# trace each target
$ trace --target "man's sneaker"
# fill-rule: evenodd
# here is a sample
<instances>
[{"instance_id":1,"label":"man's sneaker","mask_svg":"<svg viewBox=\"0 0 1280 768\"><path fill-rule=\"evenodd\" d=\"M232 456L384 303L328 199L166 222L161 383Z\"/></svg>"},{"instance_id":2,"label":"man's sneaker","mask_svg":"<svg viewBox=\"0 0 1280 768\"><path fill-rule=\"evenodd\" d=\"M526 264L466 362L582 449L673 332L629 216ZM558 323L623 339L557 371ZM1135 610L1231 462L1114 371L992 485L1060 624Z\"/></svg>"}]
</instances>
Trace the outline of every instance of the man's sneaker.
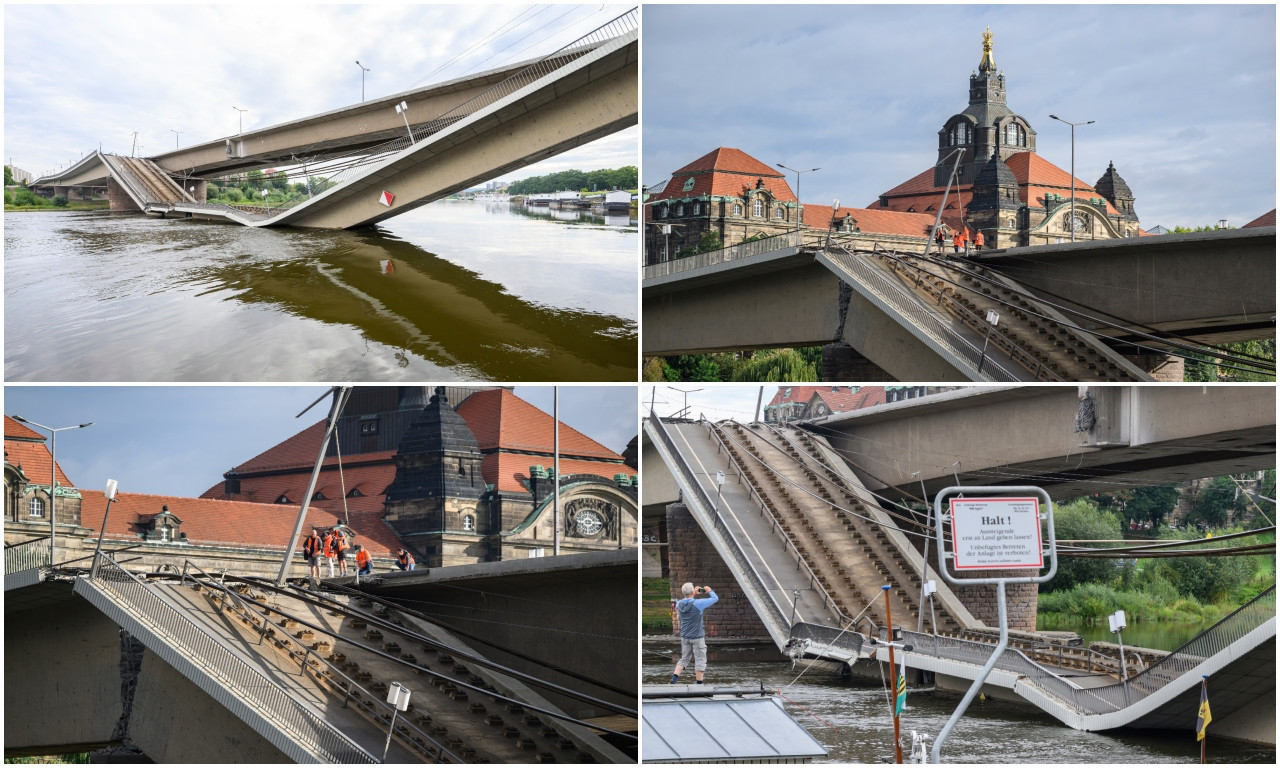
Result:
<instances>
[{"instance_id":1,"label":"man's sneaker","mask_svg":"<svg viewBox=\"0 0 1280 768\"><path fill-rule=\"evenodd\" d=\"M677 684L679 679L679 677L677 674L673 674L670 681L670 684Z\"/></svg>"}]
</instances>

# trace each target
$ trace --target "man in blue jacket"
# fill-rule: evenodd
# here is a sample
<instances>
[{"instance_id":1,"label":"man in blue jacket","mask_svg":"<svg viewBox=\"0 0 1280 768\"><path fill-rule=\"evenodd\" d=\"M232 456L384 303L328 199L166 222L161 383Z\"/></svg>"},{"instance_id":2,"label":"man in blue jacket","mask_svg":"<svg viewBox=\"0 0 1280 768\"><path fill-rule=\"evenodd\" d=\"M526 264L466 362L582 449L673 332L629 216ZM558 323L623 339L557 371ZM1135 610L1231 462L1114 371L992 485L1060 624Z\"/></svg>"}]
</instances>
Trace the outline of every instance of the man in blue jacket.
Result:
<instances>
[{"instance_id":1,"label":"man in blue jacket","mask_svg":"<svg viewBox=\"0 0 1280 768\"><path fill-rule=\"evenodd\" d=\"M683 598L677 602L676 607L680 627L682 654L670 682L674 684L679 682L679 676L692 658L694 663L696 683L702 685L706 664L706 653L705 630L703 620L703 611L718 601L718 597L708 585L696 589L692 583L684 583L682 587Z\"/></svg>"}]
</instances>

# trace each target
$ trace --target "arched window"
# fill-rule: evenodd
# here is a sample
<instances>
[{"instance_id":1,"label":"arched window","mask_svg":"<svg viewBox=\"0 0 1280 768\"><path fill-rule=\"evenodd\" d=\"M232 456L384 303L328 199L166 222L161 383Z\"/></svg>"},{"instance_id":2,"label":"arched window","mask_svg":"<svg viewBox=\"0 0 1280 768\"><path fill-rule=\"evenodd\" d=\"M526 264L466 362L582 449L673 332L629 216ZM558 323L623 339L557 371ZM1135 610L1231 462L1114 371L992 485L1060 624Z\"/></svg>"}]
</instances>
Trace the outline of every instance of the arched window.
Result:
<instances>
[{"instance_id":1,"label":"arched window","mask_svg":"<svg viewBox=\"0 0 1280 768\"><path fill-rule=\"evenodd\" d=\"M774 218L781 221L784 217L783 207L779 206L775 208L774 214Z\"/></svg>"},{"instance_id":2,"label":"arched window","mask_svg":"<svg viewBox=\"0 0 1280 768\"><path fill-rule=\"evenodd\" d=\"M677 217L684 217L684 205L680 203L677 207L676 214Z\"/></svg>"},{"instance_id":3,"label":"arched window","mask_svg":"<svg viewBox=\"0 0 1280 768\"><path fill-rule=\"evenodd\" d=\"M743 211L743 206L739 203L735 203L733 207L733 216L741 216Z\"/></svg>"},{"instance_id":4,"label":"arched window","mask_svg":"<svg viewBox=\"0 0 1280 768\"><path fill-rule=\"evenodd\" d=\"M167 542L172 540L173 527L167 524L160 527L160 540Z\"/></svg>"},{"instance_id":5,"label":"arched window","mask_svg":"<svg viewBox=\"0 0 1280 768\"><path fill-rule=\"evenodd\" d=\"M29 517L43 517L43 511L44 505L42 499L34 497L30 499L29 508Z\"/></svg>"},{"instance_id":6,"label":"arched window","mask_svg":"<svg viewBox=\"0 0 1280 768\"><path fill-rule=\"evenodd\" d=\"M475 531L475 516L468 514L463 516L463 531Z\"/></svg>"},{"instance_id":7,"label":"arched window","mask_svg":"<svg viewBox=\"0 0 1280 768\"><path fill-rule=\"evenodd\" d=\"M752 216L757 218L763 216L763 202L761 198L757 197L753 199Z\"/></svg>"},{"instance_id":8,"label":"arched window","mask_svg":"<svg viewBox=\"0 0 1280 768\"><path fill-rule=\"evenodd\" d=\"M692 215L699 215L701 212L701 207L699 202L694 202L692 205Z\"/></svg>"},{"instance_id":9,"label":"arched window","mask_svg":"<svg viewBox=\"0 0 1280 768\"><path fill-rule=\"evenodd\" d=\"M953 129L953 145L962 145L968 143L969 139L969 134L966 123L962 122L955 125Z\"/></svg>"},{"instance_id":10,"label":"arched window","mask_svg":"<svg viewBox=\"0 0 1280 768\"><path fill-rule=\"evenodd\" d=\"M667 207L664 205L658 207L657 216L660 219L665 219L667 216Z\"/></svg>"}]
</instances>

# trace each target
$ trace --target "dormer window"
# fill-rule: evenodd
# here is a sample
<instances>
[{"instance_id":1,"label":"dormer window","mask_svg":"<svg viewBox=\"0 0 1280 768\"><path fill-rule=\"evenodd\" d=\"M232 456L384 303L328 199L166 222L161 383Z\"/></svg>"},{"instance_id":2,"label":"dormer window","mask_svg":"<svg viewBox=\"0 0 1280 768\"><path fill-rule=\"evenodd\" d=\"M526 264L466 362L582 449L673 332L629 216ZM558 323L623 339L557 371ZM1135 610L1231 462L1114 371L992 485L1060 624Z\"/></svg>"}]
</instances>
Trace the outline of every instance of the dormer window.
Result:
<instances>
[{"instance_id":1,"label":"dormer window","mask_svg":"<svg viewBox=\"0 0 1280 768\"><path fill-rule=\"evenodd\" d=\"M274 503L281 504L288 504L292 503L286 494L281 494L275 501Z\"/></svg>"},{"instance_id":2,"label":"dormer window","mask_svg":"<svg viewBox=\"0 0 1280 768\"><path fill-rule=\"evenodd\" d=\"M678 204L676 211L676 217L684 217L684 204Z\"/></svg>"},{"instance_id":3,"label":"dormer window","mask_svg":"<svg viewBox=\"0 0 1280 768\"><path fill-rule=\"evenodd\" d=\"M758 218L763 215L763 202L761 198L757 197L753 200L752 216Z\"/></svg>"},{"instance_id":4,"label":"dormer window","mask_svg":"<svg viewBox=\"0 0 1280 768\"><path fill-rule=\"evenodd\" d=\"M173 542L179 539L179 528L182 521L170 512L166 504L160 513L151 520L147 537L152 540L164 542Z\"/></svg>"},{"instance_id":5,"label":"dormer window","mask_svg":"<svg viewBox=\"0 0 1280 768\"><path fill-rule=\"evenodd\" d=\"M739 203L735 203L733 207L733 216L741 216L743 212L743 206Z\"/></svg>"},{"instance_id":6,"label":"dormer window","mask_svg":"<svg viewBox=\"0 0 1280 768\"><path fill-rule=\"evenodd\" d=\"M779 207L775 208L774 214L774 218L781 221L784 217L784 213L783 209L780 205Z\"/></svg>"},{"instance_id":7,"label":"dormer window","mask_svg":"<svg viewBox=\"0 0 1280 768\"><path fill-rule=\"evenodd\" d=\"M1010 123L1006 128L1006 144L1010 146L1026 146L1026 135L1024 129L1019 125L1015 123Z\"/></svg>"},{"instance_id":8,"label":"dormer window","mask_svg":"<svg viewBox=\"0 0 1280 768\"><path fill-rule=\"evenodd\" d=\"M378 417L367 417L360 420L360 433L363 435L376 435L378 432Z\"/></svg>"},{"instance_id":9,"label":"dormer window","mask_svg":"<svg viewBox=\"0 0 1280 768\"><path fill-rule=\"evenodd\" d=\"M658 207L657 212L657 218L661 219L665 219L667 216L667 207L664 205Z\"/></svg>"},{"instance_id":10,"label":"dormer window","mask_svg":"<svg viewBox=\"0 0 1280 768\"><path fill-rule=\"evenodd\" d=\"M322 491L316 491L312 497L312 501L320 501L327 500L327 498Z\"/></svg>"},{"instance_id":11,"label":"dormer window","mask_svg":"<svg viewBox=\"0 0 1280 768\"><path fill-rule=\"evenodd\" d=\"M355 498L362 497L365 495L358 489L360 488L356 487L351 490L347 495L348 498Z\"/></svg>"},{"instance_id":12,"label":"dormer window","mask_svg":"<svg viewBox=\"0 0 1280 768\"><path fill-rule=\"evenodd\" d=\"M475 516L468 514L463 516L462 525L463 530L469 532L475 532Z\"/></svg>"}]
</instances>

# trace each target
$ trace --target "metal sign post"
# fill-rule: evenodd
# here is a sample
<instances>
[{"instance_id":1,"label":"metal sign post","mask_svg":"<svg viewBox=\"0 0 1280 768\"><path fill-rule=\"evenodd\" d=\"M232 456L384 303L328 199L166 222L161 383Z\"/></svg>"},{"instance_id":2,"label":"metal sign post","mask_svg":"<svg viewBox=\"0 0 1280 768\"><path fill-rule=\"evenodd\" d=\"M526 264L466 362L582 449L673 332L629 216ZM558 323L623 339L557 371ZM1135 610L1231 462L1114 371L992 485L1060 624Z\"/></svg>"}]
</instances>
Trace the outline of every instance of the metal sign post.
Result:
<instances>
[{"instance_id":1,"label":"metal sign post","mask_svg":"<svg viewBox=\"0 0 1280 768\"><path fill-rule=\"evenodd\" d=\"M942 744L979 691L1008 645L1008 627L1005 584L1041 583L1052 580L1057 571L1057 556L1051 499L1043 489L1030 486L951 486L935 495L934 509L939 573L951 584L993 584L996 588L1000 635L998 645L932 745L932 762L939 763ZM975 570L1027 570L1029 575L1022 577L962 577L957 574ZM1048 555L1048 572L1038 576ZM950 541L944 533L944 526L950 531ZM947 511L942 508L944 498L948 503ZM950 570L946 560L952 561Z\"/></svg>"}]
</instances>

